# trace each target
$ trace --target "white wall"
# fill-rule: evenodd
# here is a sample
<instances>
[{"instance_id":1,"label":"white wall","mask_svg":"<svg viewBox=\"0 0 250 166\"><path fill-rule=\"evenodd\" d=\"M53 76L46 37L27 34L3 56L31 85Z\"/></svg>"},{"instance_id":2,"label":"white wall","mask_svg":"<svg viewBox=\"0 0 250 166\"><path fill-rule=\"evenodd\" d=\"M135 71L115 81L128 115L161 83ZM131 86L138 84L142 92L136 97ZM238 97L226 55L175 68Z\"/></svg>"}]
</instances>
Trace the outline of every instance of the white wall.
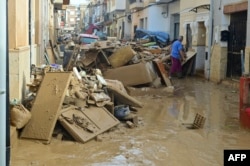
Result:
<instances>
[{"instance_id":1,"label":"white wall","mask_svg":"<svg viewBox=\"0 0 250 166\"><path fill-rule=\"evenodd\" d=\"M116 0L116 4L115 7L116 5L116 10L125 10L126 8L126 1L124 0Z\"/></svg>"},{"instance_id":2,"label":"white wall","mask_svg":"<svg viewBox=\"0 0 250 166\"><path fill-rule=\"evenodd\" d=\"M169 21L169 17L165 18L163 17L161 13L162 13L162 9L163 10L161 6L157 5L153 6L152 6L145 10L149 11L148 12L148 23L147 27L148 27L147 29L151 31L161 31L168 32L169 34L170 30Z\"/></svg>"},{"instance_id":3,"label":"white wall","mask_svg":"<svg viewBox=\"0 0 250 166\"><path fill-rule=\"evenodd\" d=\"M126 1L124 0L116 0L114 5L113 3L112 5L112 1L110 4L110 10L111 12L117 10L125 10L126 8Z\"/></svg>"},{"instance_id":4,"label":"white wall","mask_svg":"<svg viewBox=\"0 0 250 166\"><path fill-rule=\"evenodd\" d=\"M87 4L91 1L89 0L70 0L70 5L76 5L83 4Z\"/></svg>"}]
</instances>

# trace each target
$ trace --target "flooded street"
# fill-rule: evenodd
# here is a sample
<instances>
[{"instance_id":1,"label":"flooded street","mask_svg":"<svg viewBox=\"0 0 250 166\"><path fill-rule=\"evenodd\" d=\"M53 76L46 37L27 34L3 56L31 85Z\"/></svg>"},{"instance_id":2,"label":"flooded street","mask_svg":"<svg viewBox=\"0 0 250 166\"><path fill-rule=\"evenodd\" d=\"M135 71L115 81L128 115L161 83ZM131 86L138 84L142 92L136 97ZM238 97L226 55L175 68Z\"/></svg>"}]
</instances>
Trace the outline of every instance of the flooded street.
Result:
<instances>
[{"instance_id":1,"label":"flooded street","mask_svg":"<svg viewBox=\"0 0 250 166\"><path fill-rule=\"evenodd\" d=\"M49 166L56 165L79 166L147 166L202 166L219 166L223 165L223 149L250 149L250 132L239 127L239 96L239 89L235 89L222 84L218 85L198 78L190 77L183 79L173 79L176 90L173 95L165 92L164 89L150 90L146 88L134 91L130 94L143 103L143 108L138 109L139 124L138 127L132 129L128 128L122 123L118 126L100 136L98 140L92 140L84 144L69 140L62 141L54 138L50 144L46 145L38 141L21 139L12 150L11 165L16 166ZM192 123L197 112L206 118L205 124L203 129L188 129L186 124Z\"/></svg>"}]
</instances>

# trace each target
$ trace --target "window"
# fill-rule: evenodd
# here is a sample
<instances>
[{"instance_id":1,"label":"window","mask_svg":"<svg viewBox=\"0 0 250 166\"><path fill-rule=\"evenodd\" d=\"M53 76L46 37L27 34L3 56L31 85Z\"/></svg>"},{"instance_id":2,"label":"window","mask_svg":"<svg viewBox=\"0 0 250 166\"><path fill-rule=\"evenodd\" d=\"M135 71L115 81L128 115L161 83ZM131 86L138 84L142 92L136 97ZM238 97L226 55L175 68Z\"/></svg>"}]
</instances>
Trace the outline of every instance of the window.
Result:
<instances>
[{"instance_id":1,"label":"window","mask_svg":"<svg viewBox=\"0 0 250 166\"><path fill-rule=\"evenodd\" d=\"M144 27L144 19L142 19L144 18L140 19L140 24L139 28L143 29Z\"/></svg>"},{"instance_id":2,"label":"window","mask_svg":"<svg viewBox=\"0 0 250 166\"><path fill-rule=\"evenodd\" d=\"M129 0L130 4L135 3L137 1L135 0L130 0L130 2Z\"/></svg>"},{"instance_id":3,"label":"window","mask_svg":"<svg viewBox=\"0 0 250 166\"><path fill-rule=\"evenodd\" d=\"M75 15L75 11L70 11L70 15Z\"/></svg>"}]
</instances>

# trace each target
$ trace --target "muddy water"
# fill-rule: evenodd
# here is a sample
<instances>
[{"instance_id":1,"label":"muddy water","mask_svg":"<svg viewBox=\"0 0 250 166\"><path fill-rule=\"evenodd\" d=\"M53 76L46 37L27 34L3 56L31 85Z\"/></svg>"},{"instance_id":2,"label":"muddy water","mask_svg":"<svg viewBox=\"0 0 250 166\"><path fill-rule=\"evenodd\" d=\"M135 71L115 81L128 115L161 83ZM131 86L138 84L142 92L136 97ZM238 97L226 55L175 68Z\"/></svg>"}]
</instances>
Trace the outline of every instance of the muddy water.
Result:
<instances>
[{"instance_id":1,"label":"muddy water","mask_svg":"<svg viewBox=\"0 0 250 166\"><path fill-rule=\"evenodd\" d=\"M138 110L139 122L139 126L133 129L129 129L122 123L117 127L101 135L99 141L92 140L84 144L77 143L70 140L61 141L53 138L49 145L45 145L37 141L23 140L18 140L18 144L12 150L11 165L51 166L55 165L80 166L128 166L126 165L135 166L201 166L219 166L223 165L223 149L250 149L250 132L239 127L238 106L238 89L215 84L199 79L189 77L181 80L173 80L176 87L176 92L172 95L167 94L164 89L150 90L146 88L130 92L134 96L144 104L143 108ZM193 122L196 112L207 118L203 129L187 129L187 124Z\"/></svg>"}]
</instances>

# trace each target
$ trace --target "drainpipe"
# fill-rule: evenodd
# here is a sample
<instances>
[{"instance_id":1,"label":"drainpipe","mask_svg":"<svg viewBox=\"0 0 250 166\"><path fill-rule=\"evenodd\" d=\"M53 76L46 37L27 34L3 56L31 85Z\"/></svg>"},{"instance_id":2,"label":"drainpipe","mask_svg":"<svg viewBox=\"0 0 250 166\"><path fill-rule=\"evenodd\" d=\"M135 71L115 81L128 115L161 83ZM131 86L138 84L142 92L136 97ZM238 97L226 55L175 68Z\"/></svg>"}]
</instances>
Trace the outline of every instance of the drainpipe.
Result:
<instances>
[{"instance_id":1,"label":"drainpipe","mask_svg":"<svg viewBox=\"0 0 250 166\"><path fill-rule=\"evenodd\" d=\"M206 75L205 75L207 80L211 79L210 78L210 74L211 58L212 54L211 50L212 46L213 34L213 19L214 5L214 1L212 0L210 0L210 6L209 21L209 33L208 37L209 35L208 42L208 49L207 62L205 70L206 70Z\"/></svg>"},{"instance_id":2,"label":"drainpipe","mask_svg":"<svg viewBox=\"0 0 250 166\"><path fill-rule=\"evenodd\" d=\"M0 20L2 21L2 25L6 25L0 29L0 34L1 38L5 41L1 42L0 43L0 95L0 134L0 165L2 166L9 165L10 150L10 146L9 125L9 121L7 120L9 115L9 111L7 107L8 99L8 42L7 38L8 34L7 28L8 30L7 20L8 16L7 7L8 1L2 0L0 2L1 13L0 14Z\"/></svg>"}]
</instances>

